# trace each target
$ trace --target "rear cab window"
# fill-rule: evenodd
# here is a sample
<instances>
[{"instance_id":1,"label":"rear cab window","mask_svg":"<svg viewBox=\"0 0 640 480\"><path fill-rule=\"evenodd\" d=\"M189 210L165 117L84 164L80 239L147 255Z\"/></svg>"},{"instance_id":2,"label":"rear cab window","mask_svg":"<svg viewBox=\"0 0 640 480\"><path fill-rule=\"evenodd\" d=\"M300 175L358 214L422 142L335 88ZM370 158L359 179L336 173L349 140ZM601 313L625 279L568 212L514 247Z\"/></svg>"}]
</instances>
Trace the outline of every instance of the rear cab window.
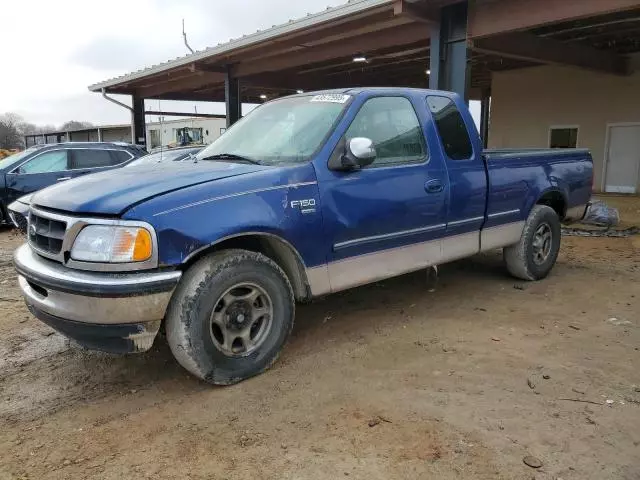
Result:
<instances>
[{"instance_id":1,"label":"rear cab window","mask_svg":"<svg viewBox=\"0 0 640 480\"><path fill-rule=\"evenodd\" d=\"M443 146L445 153L450 160L469 160L473 155L473 149L470 137L462 116L458 108L451 98L433 95L426 98L427 105L431 113Z\"/></svg>"}]
</instances>

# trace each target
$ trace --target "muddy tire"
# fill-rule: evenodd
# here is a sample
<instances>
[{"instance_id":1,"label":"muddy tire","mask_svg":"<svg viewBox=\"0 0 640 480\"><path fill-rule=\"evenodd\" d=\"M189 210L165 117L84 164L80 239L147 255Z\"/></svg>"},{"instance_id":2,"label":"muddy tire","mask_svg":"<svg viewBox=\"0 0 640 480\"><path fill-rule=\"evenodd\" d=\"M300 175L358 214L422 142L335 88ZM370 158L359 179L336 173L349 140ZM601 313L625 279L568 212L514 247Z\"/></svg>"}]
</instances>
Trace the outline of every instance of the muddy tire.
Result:
<instances>
[{"instance_id":1,"label":"muddy tire","mask_svg":"<svg viewBox=\"0 0 640 480\"><path fill-rule=\"evenodd\" d=\"M503 255L507 268L511 275L519 279L533 281L545 278L554 266L559 252L561 240L561 225L557 214L552 208L542 205L535 205L526 221L519 243L503 249Z\"/></svg>"},{"instance_id":2,"label":"muddy tire","mask_svg":"<svg viewBox=\"0 0 640 480\"><path fill-rule=\"evenodd\" d=\"M292 288L285 274L277 264L262 254L243 250L228 250L214 253L202 258L185 272L172 298L166 317L166 335L173 355L184 368L199 378L216 385L228 385L236 383L265 371L276 361L293 328L295 305Z\"/></svg>"}]
</instances>

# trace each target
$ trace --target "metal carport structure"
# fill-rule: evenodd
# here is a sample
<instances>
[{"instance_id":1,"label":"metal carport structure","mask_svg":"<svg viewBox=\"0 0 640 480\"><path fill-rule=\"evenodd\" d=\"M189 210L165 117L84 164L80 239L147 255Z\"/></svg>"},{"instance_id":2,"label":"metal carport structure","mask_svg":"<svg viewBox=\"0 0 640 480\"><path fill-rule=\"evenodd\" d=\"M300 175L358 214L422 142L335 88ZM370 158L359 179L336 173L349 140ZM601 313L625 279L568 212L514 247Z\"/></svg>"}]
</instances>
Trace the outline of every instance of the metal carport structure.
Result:
<instances>
[{"instance_id":1,"label":"metal carport structure","mask_svg":"<svg viewBox=\"0 0 640 480\"><path fill-rule=\"evenodd\" d=\"M138 143L144 143L144 99L157 99L225 102L228 124L235 122L241 114L241 103L255 103L295 92L338 87L383 85L425 87L453 90L470 99L482 100L482 132L486 142L492 72L545 64L564 65L615 75L626 75L632 72L628 54L640 51L640 0L353 0L348 3L249 35L179 58L90 86L90 91L132 95L132 117Z\"/></svg>"}]
</instances>

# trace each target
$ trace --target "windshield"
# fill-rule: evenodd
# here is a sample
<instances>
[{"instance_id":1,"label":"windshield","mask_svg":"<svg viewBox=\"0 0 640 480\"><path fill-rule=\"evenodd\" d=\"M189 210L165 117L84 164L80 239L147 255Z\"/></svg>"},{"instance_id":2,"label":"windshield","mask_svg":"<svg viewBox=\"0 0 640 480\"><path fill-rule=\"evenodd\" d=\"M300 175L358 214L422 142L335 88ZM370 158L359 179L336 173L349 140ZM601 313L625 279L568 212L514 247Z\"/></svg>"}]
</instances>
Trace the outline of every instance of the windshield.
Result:
<instances>
[{"instance_id":1,"label":"windshield","mask_svg":"<svg viewBox=\"0 0 640 480\"><path fill-rule=\"evenodd\" d=\"M331 95L299 96L278 100L262 105L243 118L213 143L197 155L199 160L218 155L230 155L253 160L265 165L273 165L285 163L298 163L306 161L313 155L337 121L351 96L341 94L329 94Z\"/></svg>"},{"instance_id":2,"label":"windshield","mask_svg":"<svg viewBox=\"0 0 640 480\"><path fill-rule=\"evenodd\" d=\"M1 160L0 161L0 169L5 169L3 168L9 167L18 162L38 149L32 147L27 149L22 152L11 155Z\"/></svg>"},{"instance_id":3,"label":"windshield","mask_svg":"<svg viewBox=\"0 0 640 480\"><path fill-rule=\"evenodd\" d=\"M128 166L133 166L146 165L154 163L168 162L181 160L187 157L188 155L197 153L200 149L182 149L180 150L166 150L147 155L140 158L129 163Z\"/></svg>"}]
</instances>

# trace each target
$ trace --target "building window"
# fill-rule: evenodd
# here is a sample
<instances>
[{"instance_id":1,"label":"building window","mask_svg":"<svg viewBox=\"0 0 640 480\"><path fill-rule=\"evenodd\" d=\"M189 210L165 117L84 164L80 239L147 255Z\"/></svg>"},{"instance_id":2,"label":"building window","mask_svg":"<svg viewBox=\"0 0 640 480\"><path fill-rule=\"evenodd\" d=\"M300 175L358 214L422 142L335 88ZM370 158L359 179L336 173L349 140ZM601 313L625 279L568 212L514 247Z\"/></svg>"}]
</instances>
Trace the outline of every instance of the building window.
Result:
<instances>
[{"instance_id":1,"label":"building window","mask_svg":"<svg viewBox=\"0 0 640 480\"><path fill-rule=\"evenodd\" d=\"M578 131L578 127L570 127L551 127L549 138L549 148L577 148Z\"/></svg>"},{"instance_id":2,"label":"building window","mask_svg":"<svg viewBox=\"0 0 640 480\"><path fill-rule=\"evenodd\" d=\"M183 128L174 128L173 130L175 139L177 144L183 146L195 143L197 144L202 143L202 128L181 127Z\"/></svg>"}]
</instances>

